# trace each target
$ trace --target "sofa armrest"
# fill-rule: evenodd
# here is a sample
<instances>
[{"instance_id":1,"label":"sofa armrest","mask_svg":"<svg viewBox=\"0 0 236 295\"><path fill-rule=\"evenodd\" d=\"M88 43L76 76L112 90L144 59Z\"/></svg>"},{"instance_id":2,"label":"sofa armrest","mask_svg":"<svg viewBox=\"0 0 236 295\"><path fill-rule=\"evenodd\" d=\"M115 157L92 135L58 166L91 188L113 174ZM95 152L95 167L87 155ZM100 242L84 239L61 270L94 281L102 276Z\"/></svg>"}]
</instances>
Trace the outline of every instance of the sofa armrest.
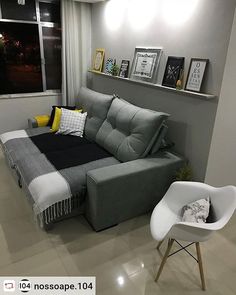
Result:
<instances>
[{"instance_id":1,"label":"sofa armrest","mask_svg":"<svg viewBox=\"0 0 236 295\"><path fill-rule=\"evenodd\" d=\"M104 229L119 223L125 220L145 213L153 209L163 196L173 181L176 172L185 162L183 158L171 152L161 152L150 157L92 170L87 173L87 185L86 214L86 218L96 231Z\"/></svg>"},{"instance_id":2,"label":"sofa armrest","mask_svg":"<svg viewBox=\"0 0 236 295\"><path fill-rule=\"evenodd\" d=\"M50 115L39 115L32 118L29 118L28 121L28 127L31 128L43 127L47 126L48 123L50 119Z\"/></svg>"},{"instance_id":3,"label":"sofa armrest","mask_svg":"<svg viewBox=\"0 0 236 295\"><path fill-rule=\"evenodd\" d=\"M34 128L35 128L39 127L37 122L36 119L32 118L28 118L28 128L31 128L29 129Z\"/></svg>"}]
</instances>

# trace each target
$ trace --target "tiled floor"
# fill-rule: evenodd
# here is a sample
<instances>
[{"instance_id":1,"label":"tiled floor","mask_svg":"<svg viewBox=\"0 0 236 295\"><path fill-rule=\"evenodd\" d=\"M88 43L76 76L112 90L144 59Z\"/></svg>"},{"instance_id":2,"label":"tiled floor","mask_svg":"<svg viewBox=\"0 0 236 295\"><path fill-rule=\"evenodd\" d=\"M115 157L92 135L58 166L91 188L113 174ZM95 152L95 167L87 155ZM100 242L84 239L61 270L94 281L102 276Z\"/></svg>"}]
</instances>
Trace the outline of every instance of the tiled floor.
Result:
<instances>
[{"instance_id":1,"label":"tiled floor","mask_svg":"<svg viewBox=\"0 0 236 295\"><path fill-rule=\"evenodd\" d=\"M42 275L65 276L70 275L77 276L81 275L86 276L93 275L97 277L97 294L110 295L118 294L137 295L150 295L154 294L171 295L203 294L200 288L200 282L197 263L183 252L173 256L167 263L158 284L154 283L154 276L161 259L166 244L162 244L160 253L155 248L156 244L151 237L149 230L149 215L145 215L123 223L113 228L97 233L92 230L84 218L78 217L58 223L53 230L47 233L38 228L34 222L31 210L22 191L18 188L5 163L1 152L0 155L0 275L25 275L38 276ZM204 294L227 295L236 295L236 216L234 216L226 227L215 235L212 239L202 245L202 252L204 260L207 290Z\"/></svg>"}]
</instances>

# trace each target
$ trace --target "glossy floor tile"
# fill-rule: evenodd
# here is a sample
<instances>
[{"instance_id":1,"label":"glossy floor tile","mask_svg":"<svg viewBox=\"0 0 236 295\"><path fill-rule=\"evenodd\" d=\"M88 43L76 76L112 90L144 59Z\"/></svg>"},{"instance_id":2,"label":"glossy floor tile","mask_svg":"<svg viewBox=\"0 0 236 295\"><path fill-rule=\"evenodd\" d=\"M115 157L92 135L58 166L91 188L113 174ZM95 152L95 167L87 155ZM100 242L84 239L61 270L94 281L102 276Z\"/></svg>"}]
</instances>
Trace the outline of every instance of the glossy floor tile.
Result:
<instances>
[{"instance_id":1,"label":"glossy floor tile","mask_svg":"<svg viewBox=\"0 0 236 295\"><path fill-rule=\"evenodd\" d=\"M64 276L97 276L97 295L112 295L125 294L132 295L150 295L154 294L169 295L198 295L202 294L217 295L236 295L236 214L225 228L217 233L207 242L202 244L202 251L207 287L207 291L203 292L201 288L198 267L194 260L183 252L169 258L158 283L153 282L155 275L166 248L166 242L161 246L160 251L156 251L156 243L151 237L149 228L150 214L126 221L117 226L98 233L94 232L85 219L81 216L69 219L59 223L49 232L44 232L35 224L31 209L22 191L17 185L4 161L2 153L0 153L0 275L28 275L35 276L39 275ZM195 254L195 250L193 246L190 250ZM178 245L174 245L174 250L178 249Z\"/></svg>"}]
</instances>

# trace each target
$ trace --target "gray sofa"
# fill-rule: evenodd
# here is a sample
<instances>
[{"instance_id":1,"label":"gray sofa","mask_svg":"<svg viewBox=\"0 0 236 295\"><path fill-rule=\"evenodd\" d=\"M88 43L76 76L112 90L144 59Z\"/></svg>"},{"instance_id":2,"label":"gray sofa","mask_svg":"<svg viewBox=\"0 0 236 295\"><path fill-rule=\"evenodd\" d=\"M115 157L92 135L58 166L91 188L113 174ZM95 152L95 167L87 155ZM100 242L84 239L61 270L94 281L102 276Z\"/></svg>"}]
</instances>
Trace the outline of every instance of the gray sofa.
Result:
<instances>
[{"instance_id":1,"label":"gray sofa","mask_svg":"<svg viewBox=\"0 0 236 295\"><path fill-rule=\"evenodd\" d=\"M106 95L82 87L79 95L78 104L87 114L84 137L77 143L71 141L73 136L60 138L50 132L48 127L42 128L32 128L5 133L0 136L2 146L9 164L18 179L19 185L25 188L26 194L31 202L35 213L44 227L64 218L76 214L84 214L89 223L97 231L113 226L125 220L145 213L153 209L160 200L170 185L176 172L184 164L184 159L172 151L160 149L161 138L165 132L164 124L168 117L168 114L140 108L112 95ZM71 164L64 167L57 163L58 159L65 157L70 164L73 156L77 158L75 164ZM82 152L87 153L91 150L91 161L84 162ZM32 118L29 122L30 127L37 127L36 122ZM100 158L95 157L94 151L99 154ZM55 140L59 140L60 144L55 144ZM43 140L47 140L46 144L42 144ZM61 143L63 149L58 147Z\"/></svg>"}]
</instances>

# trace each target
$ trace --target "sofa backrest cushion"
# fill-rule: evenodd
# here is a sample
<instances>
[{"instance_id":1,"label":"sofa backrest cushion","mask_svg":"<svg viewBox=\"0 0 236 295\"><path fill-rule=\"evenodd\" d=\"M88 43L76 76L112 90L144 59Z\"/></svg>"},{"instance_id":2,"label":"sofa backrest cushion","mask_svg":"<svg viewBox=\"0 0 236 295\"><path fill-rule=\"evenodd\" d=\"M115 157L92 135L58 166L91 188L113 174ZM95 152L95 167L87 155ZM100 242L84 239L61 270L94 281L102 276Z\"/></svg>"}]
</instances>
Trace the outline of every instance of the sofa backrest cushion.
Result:
<instances>
[{"instance_id":1,"label":"sofa backrest cushion","mask_svg":"<svg viewBox=\"0 0 236 295\"><path fill-rule=\"evenodd\" d=\"M108 95L97 92L84 87L83 86L80 90L78 98L78 102L79 106L83 109L83 112L87 112L87 117L84 131L86 138L92 141L95 141L96 136L99 129L103 123L107 116L107 114L111 104L114 97L113 95Z\"/></svg>"},{"instance_id":2,"label":"sofa backrest cushion","mask_svg":"<svg viewBox=\"0 0 236 295\"><path fill-rule=\"evenodd\" d=\"M149 153L152 154L150 155L157 153L162 147L163 149L163 140L164 140L166 135L167 135L168 130L168 126L166 124L162 124L162 126L158 135L157 136L157 137Z\"/></svg>"},{"instance_id":3,"label":"sofa backrest cushion","mask_svg":"<svg viewBox=\"0 0 236 295\"><path fill-rule=\"evenodd\" d=\"M155 141L163 122L168 116L168 114L163 113L141 108L133 105L121 99L115 98L112 103L107 115L106 119L99 130L96 137L96 142L116 157L120 161L124 162L141 158L146 156Z\"/></svg>"}]
</instances>

